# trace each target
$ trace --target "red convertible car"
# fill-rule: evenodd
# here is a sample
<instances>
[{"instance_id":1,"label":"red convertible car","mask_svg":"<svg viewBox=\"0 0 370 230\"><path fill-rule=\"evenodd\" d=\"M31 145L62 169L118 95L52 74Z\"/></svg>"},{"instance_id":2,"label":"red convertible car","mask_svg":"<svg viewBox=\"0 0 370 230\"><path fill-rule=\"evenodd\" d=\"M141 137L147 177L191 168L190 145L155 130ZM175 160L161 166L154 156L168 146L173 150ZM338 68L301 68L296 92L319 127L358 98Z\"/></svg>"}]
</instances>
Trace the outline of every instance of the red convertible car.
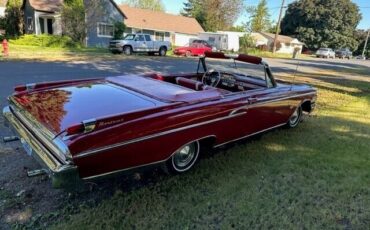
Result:
<instances>
[{"instance_id":1,"label":"red convertible car","mask_svg":"<svg viewBox=\"0 0 370 230\"><path fill-rule=\"evenodd\" d=\"M17 86L13 95L9 97L9 104L2 112L12 127L17 131L27 153L39 160L51 177L55 187L64 186L77 178L86 180L145 166L162 165L168 172L181 173L188 171L197 160L203 147L216 147L282 126L295 127L301 122L303 112L309 113L315 108L316 90L308 85L293 85L275 80L268 64L258 57L208 52L199 59L197 72L190 74L176 74L162 75L158 74L132 75L94 79L30 84Z\"/></svg>"}]
</instances>

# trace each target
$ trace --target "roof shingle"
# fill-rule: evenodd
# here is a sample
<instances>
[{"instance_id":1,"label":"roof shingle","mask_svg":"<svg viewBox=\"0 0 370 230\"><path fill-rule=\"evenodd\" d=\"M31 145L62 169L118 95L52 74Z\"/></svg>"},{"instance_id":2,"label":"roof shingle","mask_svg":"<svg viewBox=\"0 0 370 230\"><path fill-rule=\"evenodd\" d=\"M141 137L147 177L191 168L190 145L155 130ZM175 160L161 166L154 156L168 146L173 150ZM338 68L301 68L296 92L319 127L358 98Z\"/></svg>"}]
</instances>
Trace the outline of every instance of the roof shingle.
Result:
<instances>
[{"instance_id":1,"label":"roof shingle","mask_svg":"<svg viewBox=\"0 0 370 230\"><path fill-rule=\"evenodd\" d=\"M40 11L51 12L59 12L62 10L63 4L63 0L29 0L30 5L36 10Z\"/></svg>"},{"instance_id":2,"label":"roof shingle","mask_svg":"<svg viewBox=\"0 0 370 230\"><path fill-rule=\"evenodd\" d=\"M296 38L288 37L290 36L280 35L279 33L278 38L277 40L282 43L290 43ZM261 32L259 33L265 36L270 38L271 39L275 39L275 34L271 33L263 32Z\"/></svg>"},{"instance_id":3,"label":"roof shingle","mask_svg":"<svg viewBox=\"0 0 370 230\"><path fill-rule=\"evenodd\" d=\"M144 9L130 7L127 5L120 5L120 8L127 17L125 21L126 26L131 28L144 29L155 30L169 32L174 32L188 34L192 34L196 35L200 32L204 32L203 28L200 25L196 19L182 16Z\"/></svg>"}]
</instances>

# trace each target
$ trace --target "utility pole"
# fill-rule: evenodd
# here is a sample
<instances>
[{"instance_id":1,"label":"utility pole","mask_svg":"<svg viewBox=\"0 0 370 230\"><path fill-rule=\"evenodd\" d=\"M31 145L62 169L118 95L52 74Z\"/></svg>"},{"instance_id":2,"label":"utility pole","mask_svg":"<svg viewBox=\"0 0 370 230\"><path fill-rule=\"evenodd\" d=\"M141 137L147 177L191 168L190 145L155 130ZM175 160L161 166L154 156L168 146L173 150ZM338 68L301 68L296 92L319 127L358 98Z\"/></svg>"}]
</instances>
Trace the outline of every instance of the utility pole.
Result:
<instances>
[{"instance_id":1,"label":"utility pole","mask_svg":"<svg viewBox=\"0 0 370 230\"><path fill-rule=\"evenodd\" d=\"M369 37L370 31L370 29L368 29L368 31L364 46L362 54L363 58L364 56L367 45Z\"/></svg>"},{"instance_id":2,"label":"utility pole","mask_svg":"<svg viewBox=\"0 0 370 230\"><path fill-rule=\"evenodd\" d=\"M284 6L285 0L282 0L282 2L279 15L278 21L277 23L275 36L274 40L273 49L273 53L277 52L276 51L276 48L278 36L280 28L281 19L282 13Z\"/></svg>"}]
</instances>

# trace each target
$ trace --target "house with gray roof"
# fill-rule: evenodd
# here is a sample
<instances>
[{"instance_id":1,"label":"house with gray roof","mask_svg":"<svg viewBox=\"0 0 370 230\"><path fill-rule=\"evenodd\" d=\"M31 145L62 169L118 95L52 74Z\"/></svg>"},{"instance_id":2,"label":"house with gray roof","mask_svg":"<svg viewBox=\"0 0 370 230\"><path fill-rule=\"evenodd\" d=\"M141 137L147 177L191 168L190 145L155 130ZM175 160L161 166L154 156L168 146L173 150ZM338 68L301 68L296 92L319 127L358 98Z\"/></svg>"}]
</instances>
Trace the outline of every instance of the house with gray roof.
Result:
<instances>
[{"instance_id":1,"label":"house with gray roof","mask_svg":"<svg viewBox=\"0 0 370 230\"><path fill-rule=\"evenodd\" d=\"M84 0L85 10L86 10L85 17L87 35L85 40L86 46L107 46L113 36L114 30L114 22L118 21L123 22L126 17L113 0ZM24 0L23 4L25 28L25 34L34 34L39 35L43 34L58 35L62 35L63 33L61 13L63 8L63 0Z\"/></svg>"}]
</instances>

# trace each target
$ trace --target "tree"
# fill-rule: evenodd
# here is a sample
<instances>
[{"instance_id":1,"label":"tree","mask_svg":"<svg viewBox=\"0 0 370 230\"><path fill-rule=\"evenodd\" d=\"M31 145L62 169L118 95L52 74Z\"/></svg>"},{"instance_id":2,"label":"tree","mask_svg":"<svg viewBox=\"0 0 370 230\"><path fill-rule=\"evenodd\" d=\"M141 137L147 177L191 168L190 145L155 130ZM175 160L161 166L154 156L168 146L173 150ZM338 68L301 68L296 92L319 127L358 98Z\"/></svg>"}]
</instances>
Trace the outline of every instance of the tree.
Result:
<instances>
[{"instance_id":1,"label":"tree","mask_svg":"<svg viewBox=\"0 0 370 230\"><path fill-rule=\"evenodd\" d=\"M127 0L123 3L125 3L132 7L140 8L145 9L149 9L155 11L160 11L164 12L165 10L164 4L163 4L161 0Z\"/></svg>"},{"instance_id":2,"label":"tree","mask_svg":"<svg viewBox=\"0 0 370 230\"><path fill-rule=\"evenodd\" d=\"M184 16L190 17L194 17L201 25L206 31L210 31L225 30L230 29L236 20L239 16L241 12L243 1L241 0L189 0L184 3L184 7L181 13Z\"/></svg>"},{"instance_id":3,"label":"tree","mask_svg":"<svg viewBox=\"0 0 370 230\"><path fill-rule=\"evenodd\" d=\"M246 32L246 27L243 25L235 25L237 26L233 26L229 28L229 31L240 32Z\"/></svg>"},{"instance_id":4,"label":"tree","mask_svg":"<svg viewBox=\"0 0 370 230\"><path fill-rule=\"evenodd\" d=\"M112 39L119 40L117 39L122 39L123 37L123 33L125 32L126 26L123 22L117 21L114 24L114 38Z\"/></svg>"},{"instance_id":5,"label":"tree","mask_svg":"<svg viewBox=\"0 0 370 230\"><path fill-rule=\"evenodd\" d=\"M205 29L208 31L227 30L232 26L239 16L243 7L243 0L203 0L203 4L205 15Z\"/></svg>"},{"instance_id":6,"label":"tree","mask_svg":"<svg viewBox=\"0 0 370 230\"><path fill-rule=\"evenodd\" d=\"M268 12L267 4L266 0L260 0L260 1L256 7L254 6L247 7L247 13L251 15L251 19L249 24L250 28L251 31L256 32L261 32L266 31L271 28L270 27L271 22L270 21L270 16Z\"/></svg>"},{"instance_id":7,"label":"tree","mask_svg":"<svg viewBox=\"0 0 370 230\"><path fill-rule=\"evenodd\" d=\"M73 41L83 44L86 37L86 32L85 13L85 9L83 0L65 0L62 12L62 28L63 34L68 36L72 38Z\"/></svg>"},{"instance_id":8,"label":"tree","mask_svg":"<svg viewBox=\"0 0 370 230\"><path fill-rule=\"evenodd\" d=\"M23 18L23 12L21 8L24 1L20 0L9 0L7 3L5 11L5 27L6 33L8 36L15 37L21 36L23 33L23 25L24 27Z\"/></svg>"},{"instance_id":9,"label":"tree","mask_svg":"<svg viewBox=\"0 0 370 230\"><path fill-rule=\"evenodd\" d=\"M195 18L202 27L203 28L205 28L205 13L203 5L203 1L197 0L188 0L188 2L183 2L184 6L180 14L184 16L189 17Z\"/></svg>"},{"instance_id":10,"label":"tree","mask_svg":"<svg viewBox=\"0 0 370 230\"><path fill-rule=\"evenodd\" d=\"M296 37L303 42L311 49L317 49L323 47L329 47L334 49L347 47L354 50L358 47L358 42L355 38L355 30L361 18L358 6L349 0L298 0L288 5L288 8L281 24L281 28L282 34Z\"/></svg>"}]
</instances>

